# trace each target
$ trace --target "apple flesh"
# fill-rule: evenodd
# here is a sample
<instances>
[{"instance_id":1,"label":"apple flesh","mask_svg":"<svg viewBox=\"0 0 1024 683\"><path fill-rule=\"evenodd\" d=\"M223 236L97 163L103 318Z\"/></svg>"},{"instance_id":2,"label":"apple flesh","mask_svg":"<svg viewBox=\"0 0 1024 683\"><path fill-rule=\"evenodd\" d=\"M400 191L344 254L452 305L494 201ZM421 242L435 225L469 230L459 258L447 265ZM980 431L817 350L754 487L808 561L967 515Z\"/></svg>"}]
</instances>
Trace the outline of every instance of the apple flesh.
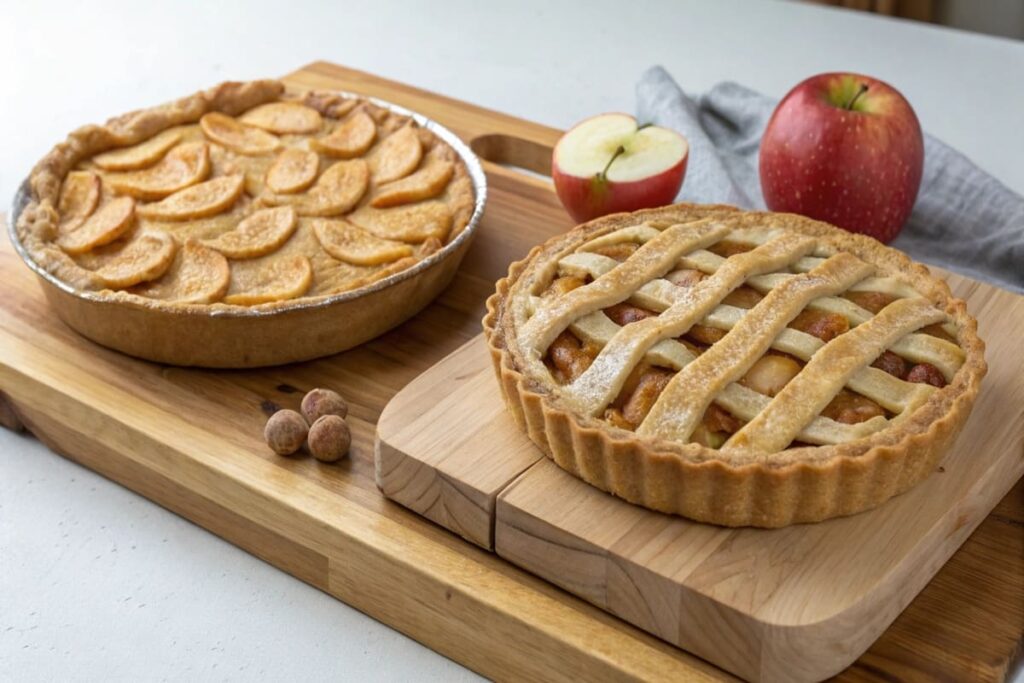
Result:
<instances>
[{"instance_id":1,"label":"apple flesh","mask_svg":"<svg viewBox=\"0 0 1024 683\"><path fill-rule=\"evenodd\" d=\"M763 194L769 210L797 213L889 242L897 235L910 214L920 186L924 157L923 138L918 118L907 100L893 87L875 78L847 73L828 73L814 76L798 84L783 98L771 117L761 141L759 168Z\"/></svg>"},{"instance_id":2,"label":"apple flesh","mask_svg":"<svg viewBox=\"0 0 1024 683\"><path fill-rule=\"evenodd\" d=\"M687 165L689 147L685 138L675 131L655 126L639 126L633 116L611 112L586 119L564 134L553 149L552 176L558 197L569 214L579 223L607 214L662 206L673 202L683 182Z\"/></svg>"}]
</instances>

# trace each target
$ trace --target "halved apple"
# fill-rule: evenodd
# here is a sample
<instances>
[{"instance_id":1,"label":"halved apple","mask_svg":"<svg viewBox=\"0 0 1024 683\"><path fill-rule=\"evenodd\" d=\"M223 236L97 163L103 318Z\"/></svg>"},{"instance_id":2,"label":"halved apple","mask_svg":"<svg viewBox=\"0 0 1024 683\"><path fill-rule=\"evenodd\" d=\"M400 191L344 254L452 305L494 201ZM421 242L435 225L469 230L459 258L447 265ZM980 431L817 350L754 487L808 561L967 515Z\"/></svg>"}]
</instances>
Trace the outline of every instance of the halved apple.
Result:
<instances>
[{"instance_id":1,"label":"halved apple","mask_svg":"<svg viewBox=\"0 0 1024 683\"><path fill-rule=\"evenodd\" d=\"M582 222L610 213L623 212L666 205L673 201L682 185L686 170L689 152L688 141L676 131L651 125L639 125L634 117L619 113L608 113L589 118L576 125L560 138L554 149L552 163L552 176L558 196L569 214L577 221Z\"/></svg>"}]
</instances>

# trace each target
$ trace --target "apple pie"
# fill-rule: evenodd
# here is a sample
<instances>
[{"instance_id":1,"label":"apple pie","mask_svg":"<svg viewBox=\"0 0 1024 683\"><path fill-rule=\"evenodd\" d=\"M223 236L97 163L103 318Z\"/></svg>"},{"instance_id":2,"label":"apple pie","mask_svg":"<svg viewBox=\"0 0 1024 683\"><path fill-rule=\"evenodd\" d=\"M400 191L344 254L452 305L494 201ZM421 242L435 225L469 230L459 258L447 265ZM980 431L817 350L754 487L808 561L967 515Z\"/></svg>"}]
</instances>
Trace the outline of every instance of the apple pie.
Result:
<instances>
[{"instance_id":1,"label":"apple pie","mask_svg":"<svg viewBox=\"0 0 1024 683\"><path fill-rule=\"evenodd\" d=\"M851 514L876 506L931 474L967 419L986 368L976 322L943 282L902 254L871 239L795 215L736 211L727 207L677 206L598 218L533 250L526 259L513 264L489 301L484 326L501 387L511 413L533 441L562 468L593 485L644 507L723 525L775 527Z\"/></svg>"},{"instance_id":2,"label":"apple pie","mask_svg":"<svg viewBox=\"0 0 1024 683\"><path fill-rule=\"evenodd\" d=\"M452 279L483 208L485 185L478 161L456 137L433 122L390 104L353 95L312 91L292 92L275 79L222 85L170 103L76 130L34 168L16 225L15 247L43 282L44 291L62 319L89 338L127 353L163 362L221 367L246 367L296 361L340 351L373 337L420 310Z\"/></svg>"},{"instance_id":3,"label":"apple pie","mask_svg":"<svg viewBox=\"0 0 1024 683\"><path fill-rule=\"evenodd\" d=\"M408 268L442 248L466 227L474 208L474 191L464 163L449 145L411 119L364 99L315 92L289 93L278 80L227 84L160 107L125 115L100 126L81 127L38 164L30 179L32 202L18 223L19 237L35 261L59 279L76 289L107 292L124 300L141 299L161 306L200 304L216 308L235 306L278 306L355 289Z\"/></svg>"}]
</instances>

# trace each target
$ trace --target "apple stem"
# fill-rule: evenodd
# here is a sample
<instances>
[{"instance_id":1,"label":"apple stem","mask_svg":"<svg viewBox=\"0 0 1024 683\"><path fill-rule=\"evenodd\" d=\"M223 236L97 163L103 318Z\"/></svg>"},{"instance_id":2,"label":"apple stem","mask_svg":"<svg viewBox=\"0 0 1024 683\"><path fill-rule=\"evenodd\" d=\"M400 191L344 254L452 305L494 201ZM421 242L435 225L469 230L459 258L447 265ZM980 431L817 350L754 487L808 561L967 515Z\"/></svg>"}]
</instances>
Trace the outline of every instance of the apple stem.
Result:
<instances>
[{"instance_id":1,"label":"apple stem","mask_svg":"<svg viewBox=\"0 0 1024 683\"><path fill-rule=\"evenodd\" d=\"M638 126L637 131L639 131L652 126L654 125L653 122L649 122Z\"/></svg>"},{"instance_id":2,"label":"apple stem","mask_svg":"<svg viewBox=\"0 0 1024 683\"><path fill-rule=\"evenodd\" d=\"M866 83L862 83L857 91L845 106L845 110L852 110L855 103L864 93L868 91L869 87Z\"/></svg>"},{"instance_id":3,"label":"apple stem","mask_svg":"<svg viewBox=\"0 0 1024 683\"><path fill-rule=\"evenodd\" d=\"M619 145L610 159L602 171L597 174L597 177L601 180L605 180L609 169L612 164L621 154L625 153L625 149L623 145Z\"/></svg>"}]
</instances>

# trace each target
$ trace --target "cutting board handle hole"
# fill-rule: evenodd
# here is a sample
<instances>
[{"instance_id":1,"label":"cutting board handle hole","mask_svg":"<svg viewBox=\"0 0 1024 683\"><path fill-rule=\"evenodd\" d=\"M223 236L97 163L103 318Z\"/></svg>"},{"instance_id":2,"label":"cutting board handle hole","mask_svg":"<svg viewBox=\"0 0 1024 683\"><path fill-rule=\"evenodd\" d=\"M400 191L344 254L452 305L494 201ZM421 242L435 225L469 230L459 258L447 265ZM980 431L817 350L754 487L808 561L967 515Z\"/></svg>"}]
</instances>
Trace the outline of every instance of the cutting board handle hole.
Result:
<instances>
[{"instance_id":1,"label":"cutting board handle hole","mask_svg":"<svg viewBox=\"0 0 1024 683\"><path fill-rule=\"evenodd\" d=\"M549 180L551 173L552 148L543 144L505 134L486 134L474 138L470 143L471 150L485 160L516 170L525 172L530 175L540 175Z\"/></svg>"}]
</instances>

